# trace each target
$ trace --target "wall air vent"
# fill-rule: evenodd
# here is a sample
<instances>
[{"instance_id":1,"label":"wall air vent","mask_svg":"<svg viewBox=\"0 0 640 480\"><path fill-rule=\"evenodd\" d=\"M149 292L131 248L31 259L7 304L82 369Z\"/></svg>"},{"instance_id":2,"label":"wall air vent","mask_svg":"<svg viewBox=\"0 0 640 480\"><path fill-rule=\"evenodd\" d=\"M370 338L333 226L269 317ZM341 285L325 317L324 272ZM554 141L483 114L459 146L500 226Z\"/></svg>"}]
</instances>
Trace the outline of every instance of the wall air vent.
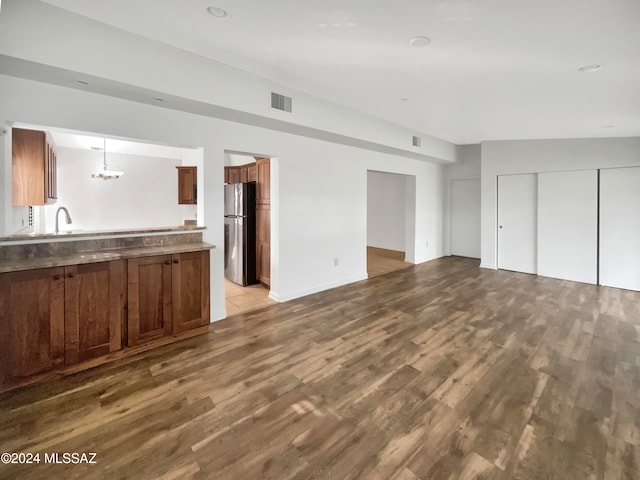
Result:
<instances>
[{"instance_id":1,"label":"wall air vent","mask_svg":"<svg viewBox=\"0 0 640 480\"><path fill-rule=\"evenodd\" d=\"M279 110L288 112L292 112L292 97L287 97L283 95L271 92L271 107Z\"/></svg>"},{"instance_id":2,"label":"wall air vent","mask_svg":"<svg viewBox=\"0 0 640 480\"><path fill-rule=\"evenodd\" d=\"M416 147L420 147L421 145L421 141L420 137L414 136L412 138L412 145Z\"/></svg>"}]
</instances>

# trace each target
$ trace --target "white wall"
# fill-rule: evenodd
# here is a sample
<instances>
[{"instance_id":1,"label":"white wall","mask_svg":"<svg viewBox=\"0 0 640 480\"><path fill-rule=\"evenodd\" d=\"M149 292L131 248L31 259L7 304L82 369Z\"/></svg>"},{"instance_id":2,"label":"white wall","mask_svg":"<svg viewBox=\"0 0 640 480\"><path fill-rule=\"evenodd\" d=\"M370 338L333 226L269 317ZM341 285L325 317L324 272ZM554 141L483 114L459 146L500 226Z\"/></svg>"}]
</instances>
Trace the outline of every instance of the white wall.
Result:
<instances>
[{"instance_id":1,"label":"white wall","mask_svg":"<svg viewBox=\"0 0 640 480\"><path fill-rule=\"evenodd\" d=\"M55 213L58 207L65 206L69 210L73 223L67 226L63 219L64 215L60 214L60 230L100 230L151 227L177 226L183 224L183 213L178 202L178 187L176 166L181 165L182 160L107 152L107 161L110 169L123 171L124 175L118 179L108 180L94 179L90 175L102 169L103 153L98 151L57 148L58 173L58 200L56 204L43 207L45 220L44 231L53 231L55 223Z\"/></svg>"},{"instance_id":2,"label":"white wall","mask_svg":"<svg viewBox=\"0 0 640 480\"><path fill-rule=\"evenodd\" d=\"M481 246L482 250L481 266L488 268L496 268L496 218L497 176L502 174L531 173L608 168L640 165L640 137L628 138L545 140L499 141L482 142L482 160L481 164L482 180Z\"/></svg>"},{"instance_id":3,"label":"white wall","mask_svg":"<svg viewBox=\"0 0 640 480\"><path fill-rule=\"evenodd\" d=\"M405 226L406 176L374 171L367 171L367 245L375 247L405 252Z\"/></svg>"},{"instance_id":4,"label":"white wall","mask_svg":"<svg viewBox=\"0 0 640 480\"><path fill-rule=\"evenodd\" d=\"M480 179L481 175L481 147L478 143L471 145L458 146L458 155L459 161L454 164L444 166L444 185L445 189L444 202L444 206L445 210L444 215L445 222L444 227L444 243L446 255L451 255L451 246L452 240L451 236L452 216L452 182L459 180L465 180ZM477 209L473 209L461 214L466 218L473 219L479 223L480 219ZM474 232L468 241L477 244L477 250L480 251L480 244L481 240L479 232ZM478 206L480 203L480 195L477 199Z\"/></svg>"},{"instance_id":5,"label":"white wall","mask_svg":"<svg viewBox=\"0 0 640 480\"><path fill-rule=\"evenodd\" d=\"M256 163L254 156L236 154L225 152L225 163L224 161L225 166L240 166L245 165L251 163Z\"/></svg>"},{"instance_id":6,"label":"white wall","mask_svg":"<svg viewBox=\"0 0 640 480\"><path fill-rule=\"evenodd\" d=\"M223 170L225 151L262 152L274 157L272 169L272 276L271 294L275 299L284 300L366 278L366 248L367 170L376 170L415 176L415 236L410 243L417 263L442 256L443 188L442 166L426 162L332 143L111 97L0 75L1 127L16 122L36 124L158 143L204 149L202 175L204 186L197 199L204 204L203 223L207 228L204 233L205 241L221 247L223 243ZM211 279L212 297L212 320L225 317L222 247L212 251ZM6 211L11 202L10 178L1 194L0 209ZM11 160L5 156L0 162L4 167ZM339 258L339 265L334 267L333 258Z\"/></svg>"}]
</instances>

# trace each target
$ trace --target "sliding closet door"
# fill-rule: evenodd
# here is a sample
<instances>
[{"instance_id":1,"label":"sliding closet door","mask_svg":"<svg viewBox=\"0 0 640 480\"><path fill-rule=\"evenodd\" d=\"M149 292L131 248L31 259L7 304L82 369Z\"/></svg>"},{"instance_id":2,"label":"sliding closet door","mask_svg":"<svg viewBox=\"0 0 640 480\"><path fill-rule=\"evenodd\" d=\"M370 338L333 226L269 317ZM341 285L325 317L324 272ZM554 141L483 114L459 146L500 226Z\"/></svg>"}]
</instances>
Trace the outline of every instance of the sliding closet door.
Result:
<instances>
[{"instance_id":1,"label":"sliding closet door","mask_svg":"<svg viewBox=\"0 0 640 480\"><path fill-rule=\"evenodd\" d=\"M640 291L640 167L606 169L600 170L600 284L615 287Z\"/></svg>"},{"instance_id":2,"label":"sliding closet door","mask_svg":"<svg viewBox=\"0 0 640 480\"><path fill-rule=\"evenodd\" d=\"M517 175L504 175L498 176L498 268L527 273L536 273L536 225L537 191L537 174L519 174Z\"/></svg>"},{"instance_id":3,"label":"sliding closet door","mask_svg":"<svg viewBox=\"0 0 640 480\"><path fill-rule=\"evenodd\" d=\"M596 170L542 173L538 174L538 275L595 284L597 280L598 179Z\"/></svg>"}]
</instances>

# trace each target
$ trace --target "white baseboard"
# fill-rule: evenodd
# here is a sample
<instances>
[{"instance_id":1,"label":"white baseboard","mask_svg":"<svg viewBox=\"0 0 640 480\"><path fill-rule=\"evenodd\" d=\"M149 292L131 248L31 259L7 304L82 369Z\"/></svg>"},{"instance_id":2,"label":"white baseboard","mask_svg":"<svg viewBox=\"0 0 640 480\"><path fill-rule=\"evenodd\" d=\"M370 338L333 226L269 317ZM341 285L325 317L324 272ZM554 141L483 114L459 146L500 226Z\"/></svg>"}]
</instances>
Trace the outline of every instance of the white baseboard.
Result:
<instances>
[{"instance_id":1,"label":"white baseboard","mask_svg":"<svg viewBox=\"0 0 640 480\"><path fill-rule=\"evenodd\" d=\"M290 292L278 295L272 292L268 293L270 298L278 302L284 302L305 296L352 283L367 279L368 275L365 273L323 284L317 285L303 289Z\"/></svg>"}]
</instances>

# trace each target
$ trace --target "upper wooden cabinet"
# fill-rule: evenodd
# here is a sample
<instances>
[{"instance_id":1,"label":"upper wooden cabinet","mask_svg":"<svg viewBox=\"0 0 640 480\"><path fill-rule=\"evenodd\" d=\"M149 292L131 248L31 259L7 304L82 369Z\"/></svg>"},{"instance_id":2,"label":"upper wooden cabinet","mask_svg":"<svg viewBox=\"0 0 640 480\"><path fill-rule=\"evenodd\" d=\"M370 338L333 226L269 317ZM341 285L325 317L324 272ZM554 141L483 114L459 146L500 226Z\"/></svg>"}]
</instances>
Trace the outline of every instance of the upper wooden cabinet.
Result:
<instances>
[{"instance_id":1,"label":"upper wooden cabinet","mask_svg":"<svg viewBox=\"0 0 640 480\"><path fill-rule=\"evenodd\" d=\"M254 162L253 164L249 164L247 167L247 181L250 182L257 182L258 178L257 173L257 166Z\"/></svg>"},{"instance_id":2,"label":"upper wooden cabinet","mask_svg":"<svg viewBox=\"0 0 640 480\"><path fill-rule=\"evenodd\" d=\"M257 169L255 162L247 165L235 166L228 166L224 167L224 183L239 183L254 182L258 180Z\"/></svg>"},{"instance_id":3,"label":"upper wooden cabinet","mask_svg":"<svg viewBox=\"0 0 640 480\"><path fill-rule=\"evenodd\" d=\"M178 204L197 204L197 166L177 166L178 174Z\"/></svg>"},{"instance_id":4,"label":"upper wooden cabinet","mask_svg":"<svg viewBox=\"0 0 640 480\"><path fill-rule=\"evenodd\" d=\"M12 185L13 205L17 206L38 205L43 205L55 203L57 199L57 156L55 146L51 137L47 132L17 128L12 128Z\"/></svg>"}]
</instances>

